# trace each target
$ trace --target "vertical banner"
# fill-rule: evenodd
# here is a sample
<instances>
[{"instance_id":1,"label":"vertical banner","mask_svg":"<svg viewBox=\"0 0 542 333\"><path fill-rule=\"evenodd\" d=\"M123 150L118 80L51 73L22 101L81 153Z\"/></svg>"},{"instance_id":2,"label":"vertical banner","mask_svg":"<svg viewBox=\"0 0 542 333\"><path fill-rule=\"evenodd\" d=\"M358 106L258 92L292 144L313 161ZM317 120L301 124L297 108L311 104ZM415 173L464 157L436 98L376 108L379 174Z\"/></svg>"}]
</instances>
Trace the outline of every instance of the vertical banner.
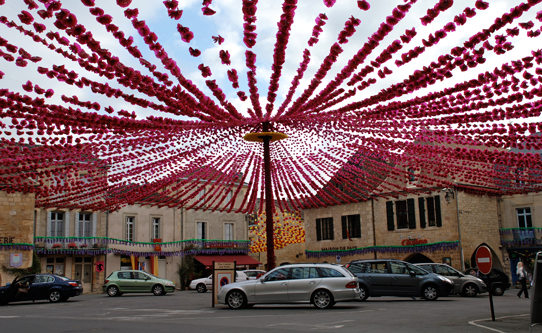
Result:
<instances>
[{"instance_id":1,"label":"vertical banner","mask_svg":"<svg viewBox=\"0 0 542 333\"><path fill-rule=\"evenodd\" d=\"M533 279L531 295L531 328L536 325L542 325L542 288L537 288L540 286L542 287L542 252L538 252L536 256Z\"/></svg>"},{"instance_id":2,"label":"vertical banner","mask_svg":"<svg viewBox=\"0 0 542 333\"><path fill-rule=\"evenodd\" d=\"M217 262L213 261L213 268L212 281L213 285L212 292L212 308L218 303L217 296L223 286L227 284L235 282L236 270L236 262Z\"/></svg>"}]
</instances>

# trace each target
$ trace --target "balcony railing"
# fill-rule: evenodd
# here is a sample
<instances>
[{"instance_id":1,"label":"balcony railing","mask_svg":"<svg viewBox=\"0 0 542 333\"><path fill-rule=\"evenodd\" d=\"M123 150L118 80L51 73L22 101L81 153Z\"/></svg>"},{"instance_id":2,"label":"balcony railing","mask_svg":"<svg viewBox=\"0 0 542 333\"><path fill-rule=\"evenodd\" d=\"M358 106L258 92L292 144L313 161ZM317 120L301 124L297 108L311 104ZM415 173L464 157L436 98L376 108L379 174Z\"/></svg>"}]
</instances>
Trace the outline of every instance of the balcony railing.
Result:
<instances>
[{"instance_id":1,"label":"balcony railing","mask_svg":"<svg viewBox=\"0 0 542 333\"><path fill-rule=\"evenodd\" d=\"M533 245L542 245L542 228L505 228L500 229L501 241L501 245L509 247Z\"/></svg>"},{"instance_id":2,"label":"balcony railing","mask_svg":"<svg viewBox=\"0 0 542 333\"><path fill-rule=\"evenodd\" d=\"M523 240L527 240L536 239L535 232L535 230L527 229L520 229L516 230L513 230L514 239L522 241Z\"/></svg>"}]
</instances>

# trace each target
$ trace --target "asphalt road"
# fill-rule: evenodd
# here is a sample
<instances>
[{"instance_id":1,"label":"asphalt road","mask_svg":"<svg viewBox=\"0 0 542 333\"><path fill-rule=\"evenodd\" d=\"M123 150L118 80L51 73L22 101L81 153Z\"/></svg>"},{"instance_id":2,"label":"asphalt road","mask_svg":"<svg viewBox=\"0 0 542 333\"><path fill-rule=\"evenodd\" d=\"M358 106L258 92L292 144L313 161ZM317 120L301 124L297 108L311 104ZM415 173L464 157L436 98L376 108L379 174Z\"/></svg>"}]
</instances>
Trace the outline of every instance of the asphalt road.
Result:
<instances>
[{"instance_id":1,"label":"asphalt road","mask_svg":"<svg viewBox=\"0 0 542 333\"><path fill-rule=\"evenodd\" d=\"M84 295L73 298L64 303L52 304L46 301L13 303L0 307L0 333L18 332L185 332L275 332L279 331L312 332L424 332L528 332L530 321L530 303L528 299L517 299L515 290L508 290L503 297L493 297L497 321L491 321L488 295L469 298L456 296L442 297L432 302L417 299L388 297L370 298L366 302L338 303L333 309L319 310L310 305L258 305L250 309L232 310L222 305L211 308L211 293L199 294L194 291L184 291L157 297L150 294L125 294L121 297L112 298L104 294ZM534 327L533 332L542 332L542 326Z\"/></svg>"}]
</instances>

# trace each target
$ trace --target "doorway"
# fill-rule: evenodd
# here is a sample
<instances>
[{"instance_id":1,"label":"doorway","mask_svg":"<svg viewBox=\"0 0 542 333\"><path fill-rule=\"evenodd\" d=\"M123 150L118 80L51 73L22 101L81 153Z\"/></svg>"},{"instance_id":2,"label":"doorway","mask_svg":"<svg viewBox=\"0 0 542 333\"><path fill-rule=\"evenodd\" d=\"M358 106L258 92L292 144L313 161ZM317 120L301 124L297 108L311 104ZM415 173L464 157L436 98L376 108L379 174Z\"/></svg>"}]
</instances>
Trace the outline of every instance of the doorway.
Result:
<instances>
[{"instance_id":1,"label":"doorway","mask_svg":"<svg viewBox=\"0 0 542 333\"><path fill-rule=\"evenodd\" d=\"M84 290L92 292L92 277L93 279L92 272L92 257L75 257L74 275L74 279L82 281L81 282Z\"/></svg>"}]
</instances>

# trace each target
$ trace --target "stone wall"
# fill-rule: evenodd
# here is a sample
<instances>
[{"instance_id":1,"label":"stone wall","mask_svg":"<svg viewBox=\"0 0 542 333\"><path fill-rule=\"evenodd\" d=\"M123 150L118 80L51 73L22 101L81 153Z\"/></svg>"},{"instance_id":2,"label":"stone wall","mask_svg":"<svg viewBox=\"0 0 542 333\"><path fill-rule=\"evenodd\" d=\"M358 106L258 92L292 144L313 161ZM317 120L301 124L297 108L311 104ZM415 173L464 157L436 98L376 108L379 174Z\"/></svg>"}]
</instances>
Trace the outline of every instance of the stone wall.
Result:
<instances>
[{"instance_id":1,"label":"stone wall","mask_svg":"<svg viewBox=\"0 0 542 333\"><path fill-rule=\"evenodd\" d=\"M376 245L384 249L351 255L347 255L337 252L314 260L321 262L335 262L339 259L342 264L357 259L392 258L392 259L409 260L415 255L419 253L434 262L448 262L457 269L461 269L461 263L459 246L451 249L439 248L438 243L459 241L458 220L459 215L463 251L465 260L470 260L471 256L480 244L487 243L498 255L500 241L497 208L497 201L495 197L471 195L459 191L459 198L451 197L445 198L444 192L436 189L430 193L424 193L423 198L439 196L441 210L442 226L431 226L427 224L425 228L420 227L420 209L417 195L411 194L400 195L392 200L383 199L322 208L305 210L306 236L306 249L310 251L320 251L328 249L338 249L367 248ZM394 230L388 230L386 205L386 201L406 200L415 198L415 206L416 228L398 229L396 223ZM342 239L341 216L360 214L361 226L361 238ZM334 222L334 239L317 241L316 228L316 219L332 217ZM414 240L436 245L418 251L410 251L404 248L405 241ZM399 247L391 252L391 247ZM498 260L502 260L501 254Z\"/></svg>"},{"instance_id":2,"label":"stone wall","mask_svg":"<svg viewBox=\"0 0 542 333\"><path fill-rule=\"evenodd\" d=\"M33 244L34 217L35 194L9 193L0 191L0 243L20 243ZM10 250L0 250L0 265L10 268L10 260L11 254L22 254L22 264L19 268L29 268L32 264L32 250L25 250L12 249ZM14 276L0 269L0 285L4 285L13 280Z\"/></svg>"}]
</instances>

